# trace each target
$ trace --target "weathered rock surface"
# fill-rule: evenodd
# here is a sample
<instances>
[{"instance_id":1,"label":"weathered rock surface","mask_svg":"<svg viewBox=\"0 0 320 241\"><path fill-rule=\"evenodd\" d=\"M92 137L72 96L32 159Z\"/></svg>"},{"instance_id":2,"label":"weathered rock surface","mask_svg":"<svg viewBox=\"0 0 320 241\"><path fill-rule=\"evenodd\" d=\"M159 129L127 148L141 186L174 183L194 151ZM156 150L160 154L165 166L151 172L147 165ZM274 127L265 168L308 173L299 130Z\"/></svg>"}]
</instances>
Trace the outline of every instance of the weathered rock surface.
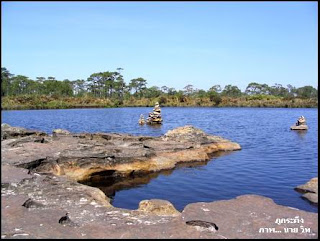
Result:
<instances>
[{"instance_id":1,"label":"weathered rock surface","mask_svg":"<svg viewBox=\"0 0 320 241\"><path fill-rule=\"evenodd\" d=\"M72 134L65 131L61 134L52 136L45 136L42 141L35 141L34 138L38 138L38 133L34 133L30 140L12 139L2 141L2 162L19 167L27 168L33 171L44 173L51 173L57 175L66 175L78 181L90 180L94 175L107 175L115 177L122 177L174 168L176 164L180 162L203 161L209 160L211 154L221 151L241 150L240 145L217 136L209 135L198 129L191 126L185 126L174 130L161 137L135 136L126 134L104 133L87 134L89 133Z\"/></svg>"},{"instance_id":2,"label":"weathered rock surface","mask_svg":"<svg viewBox=\"0 0 320 241\"><path fill-rule=\"evenodd\" d=\"M219 228L215 233L219 238L246 239L259 239L276 238L280 239L303 238L317 238L318 234L318 213L311 213L288 207L275 204L272 199L256 195L244 195L230 200L217 201L209 203L200 202L187 205L182 212L181 219L185 221L198 220L214 223ZM194 229L202 230L201 226Z\"/></svg>"},{"instance_id":3,"label":"weathered rock surface","mask_svg":"<svg viewBox=\"0 0 320 241\"><path fill-rule=\"evenodd\" d=\"M107 198L97 189L82 185L64 177L32 174L29 178L14 185L10 184L6 186L2 185L1 207L2 211L2 221L1 238L8 238L124 238L204 238L208 239L235 238L318 238L318 214L303 211L275 204L271 199L253 195L245 195L231 200L206 203L201 202L187 205L182 213L154 212L159 207L170 206L169 202L162 200L157 200L156 206L154 200L150 200L151 206L141 210L130 210L112 207L108 205ZM68 213L68 222L58 222ZM31 199L32 205L28 207L22 205ZM298 216L300 224L290 222Z\"/></svg>"},{"instance_id":4,"label":"weathered rock surface","mask_svg":"<svg viewBox=\"0 0 320 241\"><path fill-rule=\"evenodd\" d=\"M297 191L304 193L302 197L306 199L315 204L318 204L318 177L314 177L316 178L313 178L305 184L297 186L295 189Z\"/></svg>"},{"instance_id":5,"label":"weathered rock surface","mask_svg":"<svg viewBox=\"0 0 320 241\"><path fill-rule=\"evenodd\" d=\"M66 135L72 134L67 130L61 129L54 129L52 132L53 136Z\"/></svg>"},{"instance_id":6,"label":"weathered rock surface","mask_svg":"<svg viewBox=\"0 0 320 241\"><path fill-rule=\"evenodd\" d=\"M34 130L30 130L25 128L19 127L13 127L8 124L4 123L2 123L1 126L1 140L8 139L23 137L32 136L38 137L39 136L46 136L48 135L44 132Z\"/></svg>"},{"instance_id":7,"label":"weathered rock surface","mask_svg":"<svg viewBox=\"0 0 320 241\"><path fill-rule=\"evenodd\" d=\"M99 189L81 184L76 180L89 180L96 175L116 178L129 172L130 177L136 174L143 179L144 171L154 171L173 167L180 161L186 163L193 160L206 161L219 150L238 150L240 146L222 138L208 135L192 127L185 127L168 133L162 137L139 137L128 135L101 133L91 134L66 134L54 136L43 135L44 142L34 142L32 137L39 137L36 132L23 142L19 141L27 136L11 139L3 139L1 143L2 158L1 181L1 238L75 238L88 239L109 238L210 238L214 239L227 238L318 238L318 213L312 213L277 205L271 199L253 195L247 195L226 201L189 204L180 214L167 200L143 200L138 210L130 210L113 207L108 197ZM305 223L276 224L277 218L291 219L297 216ZM273 228L283 232L279 233L273 232ZM171 162L171 158L179 160Z\"/></svg>"},{"instance_id":8,"label":"weathered rock surface","mask_svg":"<svg viewBox=\"0 0 320 241\"><path fill-rule=\"evenodd\" d=\"M291 125L291 130L308 130L308 126L306 125L302 125L296 126L298 125L293 125L292 127Z\"/></svg>"},{"instance_id":9,"label":"weathered rock surface","mask_svg":"<svg viewBox=\"0 0 320 241\"><path fill-rule=\"evenodd\" d=\"M169 201L157 199L153 199L149 200L144 200L139 203L139 207L138 210L141 211L149 213L151 213L162 216L176 216L180 214L181 213L177 210L175 208Z\"/></svg>"}]
</instances>

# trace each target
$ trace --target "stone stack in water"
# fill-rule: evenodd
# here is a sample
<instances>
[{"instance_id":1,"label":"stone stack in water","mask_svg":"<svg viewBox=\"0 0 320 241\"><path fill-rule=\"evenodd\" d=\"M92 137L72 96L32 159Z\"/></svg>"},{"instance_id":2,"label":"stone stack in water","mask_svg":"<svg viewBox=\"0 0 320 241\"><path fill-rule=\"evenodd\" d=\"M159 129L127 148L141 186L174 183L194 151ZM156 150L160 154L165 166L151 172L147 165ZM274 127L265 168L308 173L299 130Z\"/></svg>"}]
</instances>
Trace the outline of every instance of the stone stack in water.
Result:
<instances>
[{"instance_id":1,"label":"stone stack in water","mask_svg":"<svg viewBox=\"0 0 320 241\"><path fill-rule=\"evenodd\" d=\"M147 124L162 124L161 111L160 107L158 102L157 101L153 110L154 111L149 113L149 117L147 119Z\"/></svg>"},{"instance_id":2,"label":"stone stack in water","mask_svg":"<svg viewBox=\"0 0 320 241\"><path fill-rule=\"evenodd\" d=\"M296 124L297 125L291 126L291 130L307 130L308 128L307 123L306 125L306 120L304 116L300 116L297 121Z\"/></svg>"},{"instance_id":3,"label":"stone stack in water","mask_svg":"<svg viewBox=\"0 0 320 241\"><path fill-rule=\"evenodd\" d=\"M140 118L138 122L140 125L144 125L145 124L144 115L142 114L141 113Z\"/></svg>"}]
</instances>

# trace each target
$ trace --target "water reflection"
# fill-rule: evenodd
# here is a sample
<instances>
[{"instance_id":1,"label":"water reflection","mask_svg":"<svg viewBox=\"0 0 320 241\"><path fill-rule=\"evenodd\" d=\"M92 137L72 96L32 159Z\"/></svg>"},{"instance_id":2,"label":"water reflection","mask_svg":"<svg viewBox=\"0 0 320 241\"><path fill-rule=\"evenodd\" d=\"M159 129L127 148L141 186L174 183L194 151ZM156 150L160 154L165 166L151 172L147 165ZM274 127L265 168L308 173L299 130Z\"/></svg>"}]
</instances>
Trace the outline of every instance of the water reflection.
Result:
<instances>
[{"instance_id":1,"label":"water reflection","mask_svg":"<svg viewBox=\"0 0 320 241\"><path fill-rule=\"evenodd\" d=\"M302 140L304 140L307 133L307 130L296 130L293 132L296 132L298 137Z\"/></svg>"},{"instance_id":2,"label":"water reflection","mask_svg":"<svg viewBox=\"0 0 320 241\"><path fill-rule=\"evenodd\" d=\"M87 185L99 188L101 190L111 199L111 205L116 192L121 190L125 190L138 187L149 183L153 179L157 178L160 175L170 176L176 169L183 169L187 172L194 169L201 170L199 167L205 166L210 161L216 158L233 153L229 151L220 152L212 153L210 156L211 159L207 161L198 161L177 163L174 169L164 170L157 172L145 173L141 173L128 176L124 178L113 176L114 171L103 171L100 176L99 173L94 174L89 180L81 183ZM109 175L106 175L106 172L110 172Z\"/></svg>"},{"instance_id":3,"label":"water reflection","mask_svg":"<svg viewBox=\"0 0 320 241\"><path fill-rule=\"evenodd\" d=\"M153 129L161 129L162 125L160 124L149 124L151 125L147 124L146 125L147 127Z\"/></svg>"}]
</instances>

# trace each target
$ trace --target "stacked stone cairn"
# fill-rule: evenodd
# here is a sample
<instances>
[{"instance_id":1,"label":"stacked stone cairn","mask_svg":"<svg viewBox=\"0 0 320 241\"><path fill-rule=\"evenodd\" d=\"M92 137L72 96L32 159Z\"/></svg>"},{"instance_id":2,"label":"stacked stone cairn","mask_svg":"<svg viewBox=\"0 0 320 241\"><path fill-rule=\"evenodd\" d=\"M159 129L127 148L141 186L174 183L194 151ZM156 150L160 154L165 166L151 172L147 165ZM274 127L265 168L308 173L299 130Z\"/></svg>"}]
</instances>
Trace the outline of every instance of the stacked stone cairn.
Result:
<instances>
[{"instance_id":1,"label":"stacked stone cairn","mask_svg":"<svg viewBox=\"0 0 320 241\"><path fill-rule=\"evenodd\" d=\"M147 119L147 124L162 124L161 111L160 107L158 102L156 102L154 107L153 112L151 112L149 113L149 117Z\"/></svg>"},{"instance_id":2,"label":"stacked stone cairn","mask_svg":"<svg viewBox=\"0 0 320 241\"><path fill-rule=\"evenodd\" d=\"M306 120L304 116L300 116L298 119L296 124L297 126L306 125Z\"/></svg>"},{"instance_id":3,"label":"stacked stone cairn","mask_svg":"<svg viewBox=\"0 0 320 241\"><path fill-rule=\"evenodd\" d=\"M142 114L141 113L140 118L138 122L140 125L144 125L145 123L144 115Z\"/></svg>"},{"instance_id":4,"label":"stacked stone cairn","mask_svg":"<svg viewBox=\"0 0 320 241\"><path fill-rule=\"evenodd\" d=\"M300 116L297 121L295 125L293 126L291 126L291 130L307 130L308 128L306 121L306 118L304 116Z\"/></svg>"}]
</instances>

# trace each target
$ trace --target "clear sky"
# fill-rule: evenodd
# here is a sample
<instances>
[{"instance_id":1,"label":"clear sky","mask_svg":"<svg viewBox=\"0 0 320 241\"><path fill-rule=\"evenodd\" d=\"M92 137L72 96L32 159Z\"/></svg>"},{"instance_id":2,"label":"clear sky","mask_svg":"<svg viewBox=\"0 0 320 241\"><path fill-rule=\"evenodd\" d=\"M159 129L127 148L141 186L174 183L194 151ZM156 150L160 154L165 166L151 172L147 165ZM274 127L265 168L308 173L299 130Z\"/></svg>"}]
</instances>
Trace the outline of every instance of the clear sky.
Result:
<instances>
[{"instance_id":1,"label":"clear sky","mask_svg":"<svg viewBox=\"0 0 320 241\"><path fill-rule=\"evenodd\" d=\"M317 1L301 2L184 2L118 2L6 2L2 1L1 6L1 53L2 67L6 67L11 73L24 75L34 79L39 76L47 77L52 76L59 80L87 79L92 73L104 71L115 71L119 67L123 68L122 73L127 84L133 78L144 77L147 81L147 86L166 86L182 90L188 83L199 89L208 90L211 86L219 84L223 87L229 84L236 85L243 91L250 82L265 83L271 86L277 83L286 87L288 83L298 88L307 85L318 86L318 5Z\"/></svg>"}]
</instances>

